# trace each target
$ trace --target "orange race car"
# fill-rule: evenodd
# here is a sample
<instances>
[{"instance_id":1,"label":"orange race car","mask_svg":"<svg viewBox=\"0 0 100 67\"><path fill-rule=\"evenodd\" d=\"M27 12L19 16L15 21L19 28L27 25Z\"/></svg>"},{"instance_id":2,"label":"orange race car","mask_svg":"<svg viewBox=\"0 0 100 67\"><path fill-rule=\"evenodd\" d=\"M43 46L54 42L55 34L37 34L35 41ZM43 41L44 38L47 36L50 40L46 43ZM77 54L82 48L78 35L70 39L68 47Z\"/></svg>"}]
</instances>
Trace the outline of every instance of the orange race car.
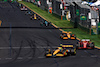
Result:
<instances>
[{"instance_id":1,"label":"orange race car","mask_svg":"<svg viewBox=\"0 0 100 67\"><path fill-rule=\"evenodd\" d=\"M47 50L46 51L45 56L48 57L62 57L70 55L76 55L76 49L73 44L59 44L61 45L53 50L53 51L49 49Z\"/></svg>"},{"instance_id":2,"label":"orange race car","mask_svg":"<svg viewBox=\"0 0 100 67\"><path fill-rule=\"evenodd\" d=\"M75 34L70 34L73 32L63 32L60 34L60 38L63 39L68 39L75 40L76 38Z\"/></svg>"}]
</instances>

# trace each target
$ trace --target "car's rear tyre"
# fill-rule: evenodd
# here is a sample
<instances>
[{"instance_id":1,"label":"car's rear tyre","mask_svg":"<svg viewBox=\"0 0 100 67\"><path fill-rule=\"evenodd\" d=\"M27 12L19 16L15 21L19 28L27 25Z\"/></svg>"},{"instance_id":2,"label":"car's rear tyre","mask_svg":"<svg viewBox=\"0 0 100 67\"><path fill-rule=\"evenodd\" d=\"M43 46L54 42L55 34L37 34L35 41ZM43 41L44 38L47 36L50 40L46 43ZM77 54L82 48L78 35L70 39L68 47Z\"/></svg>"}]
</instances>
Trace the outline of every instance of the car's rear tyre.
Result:
<instances>
[{"instance_id":1,"label":"car's rear tyre","mask_svg":"<svg viewBox=\"0 0 100 67\"><path fill-rule=\"evenodd\" d=\"M76 55L76 49L71 49L71 55Z\"/></svg>"},{"instance_id":2,"label":"car's rear tyre","mask_svg":"<svg viewBox=\"0 0 100 67\"><path fill-rule=\"evenodd\" d=\"M63 39L64 35L60 34L60 38Z\"/></svg>"},{"instance_id":3,"label":"car's rear tyre","mask_svg":"<svg viewBox=\"0 0 100 67\"><path fill-rule=\"evenodd\" d=\"M32 18L29 19L32 20Z\"/></svg>"},{"instance_id":4,"label":"car's rear tyre","mask_svg":"<svg viewBox=\"0 0 100 67\"><path fill-rule=\"evenodd\" d=\"M93 50L95 48L94 45L93 41L91 44L90 42L90 46Z\"/></svg>"},{"instance_id":5,"label":"car's rear tyre","mask_svg":"<svg viewBox=\"0 0 100 67\"><path fill-rule=\"evenodd\" d=\"M79 46L80 48L80 44L79 41L76 45L76 49L78 49Z\"/></svg>"}]
</instances>

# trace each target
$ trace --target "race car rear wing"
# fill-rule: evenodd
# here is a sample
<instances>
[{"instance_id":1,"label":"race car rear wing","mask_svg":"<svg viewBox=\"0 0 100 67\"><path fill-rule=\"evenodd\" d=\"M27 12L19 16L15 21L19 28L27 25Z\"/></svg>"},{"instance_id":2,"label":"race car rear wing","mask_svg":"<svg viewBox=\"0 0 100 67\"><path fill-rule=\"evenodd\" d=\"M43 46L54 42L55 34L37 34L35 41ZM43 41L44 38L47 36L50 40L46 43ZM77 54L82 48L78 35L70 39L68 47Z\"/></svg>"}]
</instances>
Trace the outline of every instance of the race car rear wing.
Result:
<instances>
[{"instance_id":1,"label":"race car rear wing","mask_svg":"<svg viewBox=\"0 0 100 67\"><path fill-rule=\"evenodd\" d=\"M90 39L83 39L80 41L90 41Z\"/></svg>"},{"instance_id":2,"label":"race car rear wing","mask_svg":"<svg viewBox=\"0 0 100 67\"><path fill-rule=\"evenodd\" d=\"M73 48L73 45L71 45L63 44L62 47L69 48L67 47Z\"/></svg>"}]
</instances>

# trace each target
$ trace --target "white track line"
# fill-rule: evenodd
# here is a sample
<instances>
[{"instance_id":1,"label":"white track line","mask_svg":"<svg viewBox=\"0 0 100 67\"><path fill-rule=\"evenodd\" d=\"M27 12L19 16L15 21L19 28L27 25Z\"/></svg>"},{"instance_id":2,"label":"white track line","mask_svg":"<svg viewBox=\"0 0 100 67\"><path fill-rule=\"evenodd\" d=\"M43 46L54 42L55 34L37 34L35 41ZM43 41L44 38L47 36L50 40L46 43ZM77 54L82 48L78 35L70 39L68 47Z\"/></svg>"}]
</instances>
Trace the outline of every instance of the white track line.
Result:
<instances>
[{"instance_id":1,"label":"white track line","mask_svg":"<svg viewBox=\"0 0 100 67\"><path fill-rule=\"evenodd\" d=\"M96 55L90 55L92 56L88 56L94 58L99 57ZM19 60L23 60L25 58L21 57L16 58ZM5 58L5 60L12 60L14 58ZM72 58L76 58L78 56L69 56ZM28 57L25 59L32 59L34 57ZM45 57L37 57L41 59L43 58L47 58ZM86 56L80 56L80 57L84 58L82 57L88 57ZM3 59L1 58L0 58L1 61Z\"/></svg>"},{"instance_id":2,"label":"white track line","mask_svg":"<svg viewBox=\"0 0 100 67\"><path fill-rule=\"evenodd\" d=\"M26 49L35 48L40 48L41 49L46 48L50 48L52 47L21 47L22 48ZM20 49L20 47L6 47L0 47L0 49L12 49L10 48L15 49ZM54 47L51 48L57 48L55 45Z\"/></svg>"},{"instance_id":3,"label":"white track line","mask_svg":"<svg viewBox=\"0 0 100 67\"><path fill-rule=\"evenodd\" d=\"M34 57L28 57L28 59L32 59Z\"/></svg>"},{"instance_id":4,"label":"white track line","mask_svg":"<svg viewBox=\"0 0 100 67\"><path fill-rule=\"evenodd\" d=\"M4 58L7 60L11 60L13 58Z\"/></svg>"},{"instance_id":5,"label":"white track line","mask_svg":"<svg viewBox=\"0 0 100 67\"><path fill-rule=\"evenodd\" d=\"M75 58L77 56L71 56L69 57Z\"/></svg>"},{"instance_id":6,"label":"white track line","mask_svg":"<svg viewBox=\"0 0 100 67\"><path fill-rule=\"evenodd\" d=\"M88 57L86 56L80 56L83 57Z\"/></svg>"},{"instance_id":7,"label":"white track line","mask_svg":"<svg viewBox=\"0 0 100 67\"><path fill-rule=\"evenodd\" d=\"M91 55L91 57L99 57L96 55Z\"/></svg>"},{"instance_id":8,"label":"white track line","mask_svg":"<svg viewBox=\"0 0 100 67\"><path fill-rule=\"evenodd\" d=\"M47 58L45 57L37 57L40 58Z\"/></svg>"},{"instance_id":9,"label":"white track line","mask_svg":"<svg viewBox=\"0 0 100 67\"><path fill-rule=\"evenodd\" d=\"M22 60L23 58L24 57L19 57L16 59Z\"/></svg>"}]
</instances>

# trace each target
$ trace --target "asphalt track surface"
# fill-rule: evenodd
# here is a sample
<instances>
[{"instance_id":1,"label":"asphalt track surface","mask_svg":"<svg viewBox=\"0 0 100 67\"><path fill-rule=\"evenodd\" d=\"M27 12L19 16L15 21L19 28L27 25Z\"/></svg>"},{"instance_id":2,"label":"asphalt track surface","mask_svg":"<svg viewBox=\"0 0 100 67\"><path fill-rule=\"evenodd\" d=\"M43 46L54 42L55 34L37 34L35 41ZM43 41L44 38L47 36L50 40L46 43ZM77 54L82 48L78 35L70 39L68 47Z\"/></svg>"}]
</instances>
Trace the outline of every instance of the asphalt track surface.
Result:
<instances>
[{"instance_id":1,"label":"asphalt track surface","mask_svg":"<svg viewBox=\"0 0 100 67\"><path fill-rule=\"evenodd\" d=\"M8 4L4 6L0 5L0 20L4 21L3 22L1 27L0 28L0 67L100 67L100 50L96 49L92 50L77 50L77 52L76 56L69 56L61 58L46 58L44 55L46 49L48 48L52 49L58 46L59 46L60 43L65 43L74 44L74 46L77 42L77 40L63 40L59 38L60 32L58 29L48 29L50 28L54 28L53 26L49 27L41 27L40 24L40 20L30 20L29 15L25 15L24 12L25 11L20 11L20 10L16 5L9 3L5 3ZM12 28L12 27L16 27L17 28ZM22 27L24 28L19 28ZM29 28L30 27L32 28Z\"/></svg>"}]
</instances>

